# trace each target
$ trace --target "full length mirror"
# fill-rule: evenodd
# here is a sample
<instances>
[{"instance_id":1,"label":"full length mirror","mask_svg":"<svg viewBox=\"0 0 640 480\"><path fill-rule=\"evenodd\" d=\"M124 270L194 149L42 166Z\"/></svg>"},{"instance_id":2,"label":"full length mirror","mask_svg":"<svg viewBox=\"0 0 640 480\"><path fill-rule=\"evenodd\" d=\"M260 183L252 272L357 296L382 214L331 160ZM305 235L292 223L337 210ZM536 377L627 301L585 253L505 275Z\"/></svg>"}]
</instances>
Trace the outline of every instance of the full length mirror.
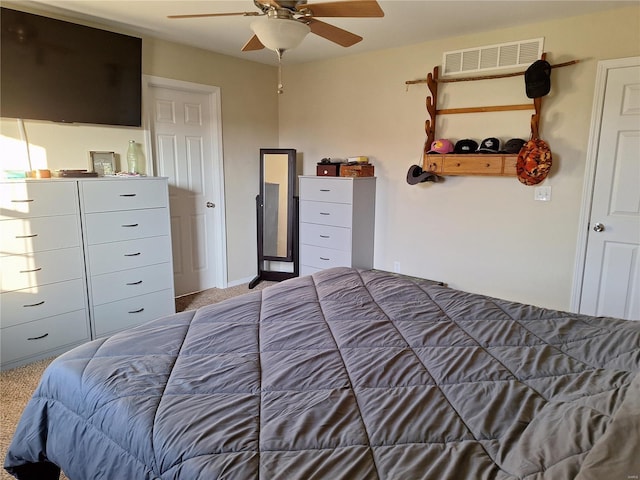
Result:
<instances>
[{"instance_id":1,"label":"full length mirror","mask_svg":"<svg viewBox=\"0 0 640 480\"><path fill-rule=\"evenodd\" d=\"M298 276L297 239L297 198L295 194L295 189L297 177L297 155L295 149L260 149L260 194L256 197L257 207L257 219L258 275L249 283L249 288L253 288L260 280L273 280L278 281ZM293 269L280 270L292 265Z\"/></svg>"},{"instance_id":2,"label":"full length mirror","mask_svg":"<svg viewBox=\"0 0 640 480\"><path fill-rule=\"evenodd\" d=\"M280 260L291 261L291 245L292 241L291 228L292 219L291 210L293 195L295 175L291 175L290 170L292 151L284 149L276 150L262 150L261 155L262 176L261 193L263 201L263 255L266 260Z\"/></svg>"}]
</instances>

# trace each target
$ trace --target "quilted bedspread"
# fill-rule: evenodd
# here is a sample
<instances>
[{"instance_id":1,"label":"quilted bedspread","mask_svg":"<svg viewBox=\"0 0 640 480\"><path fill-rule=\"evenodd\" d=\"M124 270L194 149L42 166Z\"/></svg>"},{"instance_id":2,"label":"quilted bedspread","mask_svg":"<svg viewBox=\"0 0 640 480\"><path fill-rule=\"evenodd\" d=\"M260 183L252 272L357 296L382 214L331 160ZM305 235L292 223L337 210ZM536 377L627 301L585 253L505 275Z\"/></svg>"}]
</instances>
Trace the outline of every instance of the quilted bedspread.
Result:
<instances>
[{"instance_id":1,"label":"quilted bedspread","mask_svg":"<svg viewBox=\"0 0 640 480\"><path fill-rule=\"evenodd\" d=\"M382 272L337 268L297 278L207 307L166 317L105 339L90 342L56 359L47 369L20 422L5 462L5 468L20 479L57 478L59 466L72 480L213 479L457 479L634 479L640 477L640 322L576 315L457 291L431 282Z\"/></svg>"}]
</instances>

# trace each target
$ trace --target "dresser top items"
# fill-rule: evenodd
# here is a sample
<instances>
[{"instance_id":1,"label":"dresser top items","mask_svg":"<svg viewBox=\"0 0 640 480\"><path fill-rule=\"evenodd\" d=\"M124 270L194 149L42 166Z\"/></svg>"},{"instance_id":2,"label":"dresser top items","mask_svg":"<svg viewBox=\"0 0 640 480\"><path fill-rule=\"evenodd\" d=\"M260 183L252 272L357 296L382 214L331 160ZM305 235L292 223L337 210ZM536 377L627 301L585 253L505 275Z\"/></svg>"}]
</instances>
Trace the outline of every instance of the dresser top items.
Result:
<instances>
[{"instance_id":1,"label":"dresser top items","mask_svg":"<svg viewBox=\"0 0 640 480\"><path fill-rule=\"evenodd\" d=\"M316 172L316 176L345 177L374 177L374 166L370 164L368 156L358 156L356 157L350 157L345 160L340 159L324 158L317 163Z\"/></svg>"}]
</instances>

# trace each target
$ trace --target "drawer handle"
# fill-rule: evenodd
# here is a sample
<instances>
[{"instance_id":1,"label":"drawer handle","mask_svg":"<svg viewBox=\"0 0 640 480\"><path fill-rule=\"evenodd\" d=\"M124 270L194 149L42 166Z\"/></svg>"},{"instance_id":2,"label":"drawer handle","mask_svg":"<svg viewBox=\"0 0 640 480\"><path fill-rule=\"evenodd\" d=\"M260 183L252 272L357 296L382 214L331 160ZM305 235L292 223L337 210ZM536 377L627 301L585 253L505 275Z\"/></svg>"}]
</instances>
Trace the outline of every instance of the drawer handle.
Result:
<instances>
[{"instance_id":1,"label":"drawer handle","mask_svg":"<svg viewBox=\"0 0 640 480\"><path fill-rule=\"evenodd\" d=\"M132 193L128 193L130 194L120 194L121 197L134 197L138 194Z\"/></svg>"},{"instance_id":2,"label":"drawer handle","mask_svg":"<svg viewBox=\"0 0 640 480\"><path fill-rule=\"evenodd\" d=\"M328 189L320 189L321 192L329 192L332 190Z\"/></svg>"},{"instance_id":3,"label":"drawer handle","mask_svg":"<svg viewBox=\"0 0 640 480\"><path fill-rule=\"evenodd\" d=\"M330 261L330 258L320 257L320 260L326 261Z\"/></svg>"},{"instance_id":4,"label":"drawer handle","mask_svg":"<svg viewBox=\"0 0 640 480\"><path fill-rule=\"evenodd\" d=\"M29 337L26 339L30 341L42 339L48 336L50 334L46 333L42 335L37 337Z\"/></svg>"},{"instance_id":5,"label":"drawer handle","mask_svg":"<svg viewBox=\"0 0 640 480\"><path fill-rule=\"evenodd\" d=\"M330 214L331 213L325 212L320 212L320 215L329 216Z\"/></svg>"},{"instance_id":6,"label":"drawer handle","mask_svg":"<svg viewBox=\"0 0 640 480\"><path fill-rule=\"evenodd\" d=\"M21 200L11 200L11 202L16 203L27 203L35 201L32 199L23 199Z\"/></svg>"},{"instance_id":7,"label":"drawer handle","mask_svg":"<svg viewBox=\"0 0 640 480\"><path fill-rule=\"evenodd\" d=\"M140 309L127 312L131 314L140 313L144 311L144 308L140 308Z\"/></svg>"},{"instance_id":8,"label":"drawer handle","mask_svg":"<svg viewBox=\"0 0 640 480\"><path fill-rule=\"evenodd\" d=\"M31 273L39 271L43 270L42 269L41 267L30 270L22 270L18 272L21 273Z\"/></svg>"},{"instance_id":9,"label":"drawer handle","mask_svg":"<svg viewBox=\"0 0 640 480\"><path fill-rule=\"evenodd\" d=\"M32 304L24 304L23 307L33 307L42 305L46 302L44 301L40 301L40 302Z\"/></svg>"},{"instance_id":10,"label":"drawer handle","mask_svg":"<svg viewBox=\"0 0 640 480\"><path fill-rule=\"evenodd\" d=\"M29 238L33 238L38 236L38 234L32 234L30 235L18 235L14 237L17 239L22 239Z\"/></svg>"},{"instance_id":11,"label":"drawer handle","mask_svg":"<svg viewBox=\"0 0 640 480\"><path fill-rule=\"evenodd\" d=\"M142 282L144 281L140 280L136 282L134 282L126 283L126 285L130 286L134 285L138 285L144 283Z\"/></svg>"},{"instance_id":12,"label":"drawer handle","mask_svg":"<svg viewBox=\"0 0 640 480\"><path fill-rule=\"evenodd\" d=\"M135 252L137 253L125 254L123 255L126 257L132 257L141 255L141 252Z\"/></svg>"},{"instance_id":13,"label":"drawer handle","mask_svg":"<svg viewBox=\"0 0 640 480\"><path fill-rule=\"evenodd\" d=\"M126 228L132 227L136 227L140 225L137 223L134 224L125 224L121 226L124 227L128 227Z\"/></svg>"},{"instance_id":14,"label":"drawer handle","mask_svg":"<svg viewBox=\"0 0 640 480\"><path fill-rule=\"evenodd\" d=\"M331 237L328 235L318 235L322 238L326 238L327 239Z\"/></svg>"}]
</instances>

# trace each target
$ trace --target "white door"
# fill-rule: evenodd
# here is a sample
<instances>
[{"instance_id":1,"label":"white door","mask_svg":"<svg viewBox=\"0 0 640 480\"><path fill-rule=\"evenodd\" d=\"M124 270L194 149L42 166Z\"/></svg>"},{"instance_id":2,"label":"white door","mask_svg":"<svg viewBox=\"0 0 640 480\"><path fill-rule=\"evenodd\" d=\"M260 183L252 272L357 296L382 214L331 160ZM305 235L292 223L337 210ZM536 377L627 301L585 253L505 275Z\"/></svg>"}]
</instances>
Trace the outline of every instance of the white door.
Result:
<instances>
[{"instance_id":1,"label":"white door","mask_svg":"<svg viewBox=\"0 0 640 480\"><path fill-rule=\"evenodd\" d=\"M169 177L169 190L175 288L177 296L214 287L226 288L226 252L224 218L224 203L219 88L146 76L146 100L152 156L152 167L155 175Z\"/></svg>"},{"instance_id":2,"label":"white door","mask_svg":"<svg viewBox=\"0 0 640 480\"><path fill-rule=\"evenodd\" d=\"M601 71L602 89L599 128L591 132L599 138L592 148L596 152L591 205L589 218L582 288L579 311L586 314L640 320L640 58Z\"/></svg>"}]
</instances>

